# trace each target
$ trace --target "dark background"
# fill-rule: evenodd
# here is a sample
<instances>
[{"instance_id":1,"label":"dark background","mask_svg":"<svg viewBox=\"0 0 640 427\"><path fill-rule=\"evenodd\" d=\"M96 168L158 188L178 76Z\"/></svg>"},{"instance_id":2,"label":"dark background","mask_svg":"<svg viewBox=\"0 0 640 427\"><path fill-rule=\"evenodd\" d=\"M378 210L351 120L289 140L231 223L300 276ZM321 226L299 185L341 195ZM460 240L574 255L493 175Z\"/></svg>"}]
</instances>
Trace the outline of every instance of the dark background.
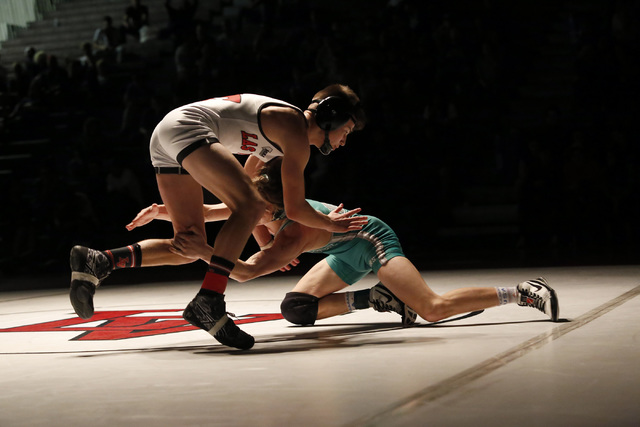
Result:
<instances>
[{"instance_id":1,"label":"dark background","mask_svg":"<svg viewBox=\"0 0 640 427\"><path fill-rule=\"evenodd\" d=\"M77 243L100 249L120 247L147 238L172 236L168 223L155 223L129 233L123 228L143 206L160 201L146 148L151 130L167 111L186 102L246 92L265 94L306 107L314 93L335 81L351 86L363 100L369 119L366 128L350 137L347 146L325 158L314 151L307 172L307 197L359 208L388 222L398 234L408 257L421 269L503 267L636 263L640 254L638 182L639 12L639 1L475 1L261 1L220 26L206 20L189 22L180 31L161 34L173 48L141 62L133 55L109 66L106 78L89 69L74 70L74 59L58 58L68 77L57 77L50 63L47 82L56 90L14 96L0 131L2 154L12 155L21 141L42 141L26 145L30 157L4 162L1 176L0 290L20 286L68 286L68 250ZM201 278L205 263L183 267L166 267L114 273L112 283ZM16 83L5 82L3 91L15 93ZM305 256L301 273L317 258ZM197 24L202 37L189 36ZM250 241L245 255L257 249ZM209 225L211 239L218 226Z\"/></svg>"}]
</instances>

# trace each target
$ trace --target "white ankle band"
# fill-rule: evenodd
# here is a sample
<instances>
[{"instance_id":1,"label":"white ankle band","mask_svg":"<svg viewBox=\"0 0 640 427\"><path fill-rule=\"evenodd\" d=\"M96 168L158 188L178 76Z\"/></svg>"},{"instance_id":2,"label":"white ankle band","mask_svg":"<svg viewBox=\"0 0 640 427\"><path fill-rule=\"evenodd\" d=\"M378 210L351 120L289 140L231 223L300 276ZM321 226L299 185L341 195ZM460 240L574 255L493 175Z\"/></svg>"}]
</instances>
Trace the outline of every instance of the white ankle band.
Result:
<instances>
[{"instance_id":1,"label":"white ankle band","mask_svg":"<svg viewBox=\"0 0 640 427\"><path fill-rule=\"evenodd\" d=\"M71 277L72 280L77 280L86 281L91 283L96 286L98 286L100 282L98 278L90 274L85 273L81 272L77 272L73 271Z\"/></svg>"},{"instance_id":2,"label":"white ankle band","mask_svg":"<svg viewBox=\"0 0 640 427\"><path fill-rule=\"evenodd\" d=\"M216 321L215 325L207 332L213 336L224 326L229 319L226 313L225 313L223 317L217 322Z\"/></svg>"}]
</instances>

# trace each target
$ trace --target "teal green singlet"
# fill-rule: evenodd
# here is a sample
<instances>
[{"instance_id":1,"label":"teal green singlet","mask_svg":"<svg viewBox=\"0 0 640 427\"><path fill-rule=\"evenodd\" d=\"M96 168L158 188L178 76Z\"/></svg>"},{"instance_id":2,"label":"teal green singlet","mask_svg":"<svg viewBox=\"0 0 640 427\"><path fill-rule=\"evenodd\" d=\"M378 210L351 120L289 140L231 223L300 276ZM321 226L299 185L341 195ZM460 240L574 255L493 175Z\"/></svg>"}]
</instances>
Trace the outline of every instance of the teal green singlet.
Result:
<instances>
[{"instance_id":1,"label":"teal green singlet","mask_svg":"<svg viewBox=\"0 0 640 427\"><path fill-rule=\"evenodd\" d=\"M391 259L398 256L405 256L395 232L385 223L376 217L365 215L368 219L368 223L360 230L343 233L333 233L331 239L324 247L310 251L310 253L323 253L328 255L326 260L334 272L348 285L352 285L371 272L375 273ZM328 214L334 210L336 206L312 200L307 200L312 207L321 213ZM293 222L288 220L281 226L280 231Z\"/></svg>"}]
</instances>

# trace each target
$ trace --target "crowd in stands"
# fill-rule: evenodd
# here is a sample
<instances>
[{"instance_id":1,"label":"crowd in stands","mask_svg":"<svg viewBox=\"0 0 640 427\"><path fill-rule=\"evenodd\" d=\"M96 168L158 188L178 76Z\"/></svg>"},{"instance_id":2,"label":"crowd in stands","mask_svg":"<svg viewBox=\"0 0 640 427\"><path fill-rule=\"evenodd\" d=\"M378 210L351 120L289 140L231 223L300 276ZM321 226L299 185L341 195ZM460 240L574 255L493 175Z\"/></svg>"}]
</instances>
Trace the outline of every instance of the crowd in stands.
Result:
<instances>
[{"instance_id":1,"label":"crowd in stands","mask_svg":"<svg viewBox=\"0 0 640 427\"><path fill-rule=\"evenodd\" d=\"M475 186L498 186L513 189L509 200L518 205L519 235L506 250L576 253L597 248L623 248L638 251L640 203L638 197L638 57L638 1L605 2L605 13L562 14L571 48L571 108L548 104L546 116L524 120L513 107L546 45L544 31L526 26L529 12L508 1L470 1L374 0L361 2L288 0L260 0L221 19L195 19L199 1L166 2L170 25L157 31L157 38L169 41L170 49L142 62L127 52L127 37L139 35L147 15L133 21L126 34L107 16L92 41L86 40L77 58L58 58L32 47L12 70L0 70L0 90L3 94L2 146L17 141L43 139L28 165L2 177L2 266L4 274L67 269L68 250L75 244L110 248L169 231L163 224L129 234L123 227L140 209L159 200L146 146L155 125L170 109L191 101L244 92L260 93L289 101L305 109L316 90L337 81L352 86L364 101L369 125L352 139L347 148L322 159L314 155L309 168L308 193L313 198L363 207L366 212L389 219L411 253L437 244L437 228L452 224L452 209L466 202L463 189Z\"/></svg>"}]
</instances>

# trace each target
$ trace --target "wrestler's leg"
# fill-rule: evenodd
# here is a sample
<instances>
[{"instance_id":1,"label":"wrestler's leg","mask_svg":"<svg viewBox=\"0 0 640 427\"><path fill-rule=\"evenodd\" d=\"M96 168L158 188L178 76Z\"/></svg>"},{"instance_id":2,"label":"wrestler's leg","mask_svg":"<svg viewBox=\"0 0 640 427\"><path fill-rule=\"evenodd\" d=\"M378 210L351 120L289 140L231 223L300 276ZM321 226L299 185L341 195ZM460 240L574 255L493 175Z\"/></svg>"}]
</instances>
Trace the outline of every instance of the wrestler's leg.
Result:
<instances>
[{"instance_id":1,"label":"wrestler's leg","mask_svg":"<svg viewBox=\"0 0 640 427\"><path fill-rule=\"evenodd\" d=\"M242 251L253 229L264 212L265 204L251 183L250 179L234 156L220 144L215 143L197 148L183 159L182 165L190 175L157 175L158 186L162 198L172 222L175 234L182 233L196 234L206 241L206 236L202 206L203 202L202 187L206 188L228 206L232 212L229 218L216 237L214 245L214 251L200 291L184 310L183 317L192 324L207 331L222 344L243 349L251 348L254 343L254 338L240 330L227 316L223 293L226 290L229 274Z\"/></svg>"},{"instance_id":2,"label":"wrestler's leg","mask_svg":"<svg viewBox=\"0 0 640 427\"><path fill-rule=\"evenodd\" d=\"M313 296L319 298L318 307L317 319L322 319L342 314L349 312L344 293L334 293L349 286L332 270L327 261L323 259L311 268L298 282L291 292L308 294Z\"/></svg>"},{"instance_id":3,"label":"wrestler's leg","mask_svg":"<svg viewBox=\"0 0 640 427\"><path fill-rule=\"evenodd\" d=\"M241 254L252 231L264 212L266 205L241 165L233 155L220 144L214 143L197 149L183 160L183 166L199 184L217 197L231 209L231 215L216 236L213 255L234 263ZM181 217L178 207L173 209L172 221L178 221L179 225L176 231L189 231L194 218L190 215L185 218Z\"/></svg>"},{"instance_id":4,"label":"wrestler's leg","mask_svg":"<svg viewBox=\"0 0 640 427\"><path fill-rule=\"evenodd\" d=\"M499 305L497 290L493 287L470 287L458 289L447 293L441 296L434 292L426 283L421 274L406 257L395 257L378 270L378 279L400 299L416 311L423 319L433 322L458 314L489 308Z\"/></svg>"}]
</instances>

